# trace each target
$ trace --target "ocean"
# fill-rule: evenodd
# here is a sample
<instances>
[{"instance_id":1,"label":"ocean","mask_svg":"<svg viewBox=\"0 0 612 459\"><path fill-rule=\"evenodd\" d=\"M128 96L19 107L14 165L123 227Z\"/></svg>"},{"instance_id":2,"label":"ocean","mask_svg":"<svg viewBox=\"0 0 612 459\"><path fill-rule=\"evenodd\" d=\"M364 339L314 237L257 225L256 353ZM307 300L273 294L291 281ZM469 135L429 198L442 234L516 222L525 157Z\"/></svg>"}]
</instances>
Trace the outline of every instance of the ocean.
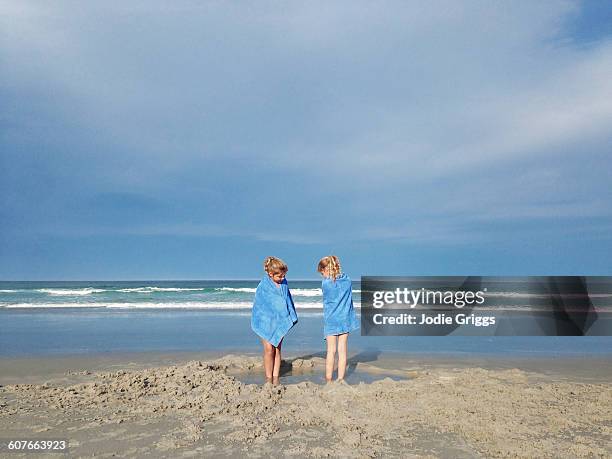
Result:
<instances>
[{"instance_id":1,"label":"ocean","mask_svg":"<svg viewBox=\"0 0 612 459\"><path fill-rule=\"evenodd\" d=\"M165 309L250 310L258 280L246 281L228 280L224 281L73 281L38 282L25 281L13 282L0 281L0 308L24 308L28 309L51 308L92 308L97 310L104 309ZM318 309L322 308L321 283L317 281L291 281L290 288L297 307L301 309ZM358 305L360 301L360 291L357 287L354 291L354 301Z\"/></svg>"},{"instance_id":2,"label":"ocean","mask_svg":"<svg viewBox=\"0 0 612 459\"><path fill-rule=\"evenodd\" d=\"M226 352L260 352L260 341L250 328L250 309L258 280L218 280L207 281L0 281L0 356L24 356L90 354L117 352L221 351ZM387 352L426 354L465 355L558 356L599 356L612 354L612 338L607 336L573 337L500 337L435 336L405 337L363 336L354 332L349 341L351 350L374 353ZM321 285L320 281L293 281L288 279L300 321L285 338L283 350L292 354L319 352L324 349ZM525 293L499 291L497 297L510 307L518 307ZM353 281L353 297L358 314L361 301L360 281Z\"/></svg>"}]
</instances>

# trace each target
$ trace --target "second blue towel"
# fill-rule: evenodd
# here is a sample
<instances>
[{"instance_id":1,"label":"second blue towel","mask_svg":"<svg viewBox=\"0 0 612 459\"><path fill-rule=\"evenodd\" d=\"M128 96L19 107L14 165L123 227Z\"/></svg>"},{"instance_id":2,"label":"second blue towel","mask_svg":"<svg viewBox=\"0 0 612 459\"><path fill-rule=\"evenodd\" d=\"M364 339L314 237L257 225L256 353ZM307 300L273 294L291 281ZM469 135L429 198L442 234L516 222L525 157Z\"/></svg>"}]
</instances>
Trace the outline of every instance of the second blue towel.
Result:
<instances>
[{"instance_id":1,"label":"second blue towel","mask_svg":"<svg viewBox=\"0 0 612 459\"><path fill-rule=\"evenodd\" d=\"M322 283L322 287L324 307L324 336L343 334L361 328L355 313L352 298L352 281L346 274L342 273L334 280L330 278L323 279Z\"/></svg>"}]
</instances>

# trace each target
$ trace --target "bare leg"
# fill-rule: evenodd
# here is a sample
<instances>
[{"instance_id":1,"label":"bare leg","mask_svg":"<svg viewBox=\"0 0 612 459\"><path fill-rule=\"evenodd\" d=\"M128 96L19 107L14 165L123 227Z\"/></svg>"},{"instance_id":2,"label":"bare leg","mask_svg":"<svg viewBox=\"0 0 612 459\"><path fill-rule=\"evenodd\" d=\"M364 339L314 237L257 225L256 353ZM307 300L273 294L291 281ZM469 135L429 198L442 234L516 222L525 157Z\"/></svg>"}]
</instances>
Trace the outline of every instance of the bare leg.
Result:
<instances>
[{"instance_id":1,"label":"bare leg","mask_svg":"<svg viewBox=\"0 0 612 459\"><path fill-rule=\"evenodd\" d=\"M348 332L338 336L338 380L344 380L345 374L347 363Z\"/></svg>"},{"instance_id":2,"label":"bare leg","mask_svg":"<svg viewBox=\"0 0 612 459\"><path fill-rule=\"evenodd\" d=\"M327 382L331 382L333 377L333 373L334 367L336 350L337 346L337 336L331 335L326 337L327 339L327 344L326 367L326 372L325 376Z\"/></svg>"},{"instance_id":3,"label":"bare leg","mask_svg":"<svg viewBox=\"0 0 612 459\"><path fill-rule=\"evenodd\" d=\"M266 340L262 339L263 349L263 355L265 374L266 382L272 382L273 378L273 369L274 365L275 349L273 345Z\"/></svg>"},{"instance_id":4,"label":"bare leg","mask_svg":"<svg viewBox=\"0 0 612 459\"><path fill-rule=\"evenodd\" d=\"M279 384L280 371L281 363L281 356L282 340L278 343L278 347L275 347L274 363L273 370L273 384L275 385Z\"/></svg>"}]
</instances>

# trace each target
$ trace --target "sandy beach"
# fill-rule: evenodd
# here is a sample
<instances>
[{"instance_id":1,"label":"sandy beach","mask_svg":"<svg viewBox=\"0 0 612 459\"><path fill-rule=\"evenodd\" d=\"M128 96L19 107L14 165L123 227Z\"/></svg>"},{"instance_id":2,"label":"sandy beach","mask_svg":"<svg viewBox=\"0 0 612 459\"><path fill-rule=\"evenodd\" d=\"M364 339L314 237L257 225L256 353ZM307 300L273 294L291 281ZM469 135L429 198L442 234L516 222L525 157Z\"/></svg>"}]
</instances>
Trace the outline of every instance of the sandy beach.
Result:
<instances>
[{"instance_id":1,"label":"sandy beach","mask_svg":"<svg viewBox=\"0 0 612 459\"><path fill-rule=\"evenodd\" d=\"M256 355L226 355L222 357L200 353L142 354L96 357L8 358L0 359L0 429L3 438L68 439L71 457L196 457L210 455L260 457L298 456L323 457L610 457L612 453L612 369L608 359L480 359L394 355L369 359L357 355L348 364L353 383L320 384L323 360L320 355L288 357L284 364L281 386L261 385L261 358Z\"/></svg>"}]
</instances>

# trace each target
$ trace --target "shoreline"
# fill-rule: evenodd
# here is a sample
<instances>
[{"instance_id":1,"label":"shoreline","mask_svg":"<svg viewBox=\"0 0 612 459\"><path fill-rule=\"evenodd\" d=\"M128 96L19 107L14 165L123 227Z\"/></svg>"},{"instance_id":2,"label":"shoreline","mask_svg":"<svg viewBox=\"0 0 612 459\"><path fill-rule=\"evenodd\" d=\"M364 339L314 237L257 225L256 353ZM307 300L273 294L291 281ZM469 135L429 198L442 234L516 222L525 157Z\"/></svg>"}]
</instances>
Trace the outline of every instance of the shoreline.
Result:
<instances>
[{"instance_id":1,"label":"shoreline","mask_svg":"<svg viewBox=\"0 0 612 459\"><path fill-rule=\"evenodd\" d=\"M489 370L500 370L515 369L542 374L552 378L560 378L593 382L605 382L612 381L612 355L542 355L536 354L527 356L502 354L498 355L455 353L412 353L397 351L365 351L349 352L348 363L366 371L396 370L417 371L435 368L451 369L456 368L481 368ZM251 358L261 358L261 351L246 352L242 349L228 350L223 349L212 351L170 351L106 352L83 354L0 356L0 385L30 383L37 383L54 376L63 376L67 372L84 372L110 371L115 368L140 370L153 367L185 364L193 360L208 361L215 360L228 356L243 356ZM294 359L325 359L325 351L302 354L283 353L283 365L290 365Z\"/></svg>"}]
</instances>

